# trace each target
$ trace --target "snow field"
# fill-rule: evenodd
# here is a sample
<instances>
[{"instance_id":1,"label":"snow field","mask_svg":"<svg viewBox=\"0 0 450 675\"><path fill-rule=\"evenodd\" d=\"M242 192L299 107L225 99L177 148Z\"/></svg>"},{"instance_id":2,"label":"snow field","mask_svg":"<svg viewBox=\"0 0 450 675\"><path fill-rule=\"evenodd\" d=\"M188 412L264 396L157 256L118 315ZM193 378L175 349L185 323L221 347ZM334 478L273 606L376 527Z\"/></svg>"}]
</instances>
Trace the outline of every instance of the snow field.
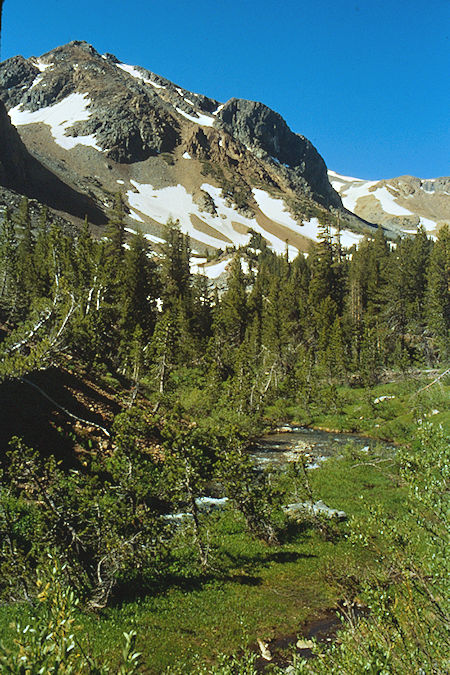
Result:
<instances>
[{"instance_id":1,"label":"snow field","mask_svg":"<svg viewBox=\"0 0 450 675\"><path fill-rule=\"evenodd\" d=\"M226 203L220 188L205 183L201 185L201 189L210 195L216 207L217 215L201 211L190 194L181 184L160 189L156 189L149 184L141 184L132 180L132 184L139 192L128 190L127 195L133 219L143 222L140 214L146 215L162 225L166 224L169 219L178 220L182 231L194 239L214 248L225 248L226 242L219 235L225 236L231 244L238 246L247 245L251 235L237 232L232 223L261 234L275 253L283 255L286 251L286 242L270 232L259 224L256 218L249 218L240 214ZM264 191L254 189L253 193L260 209L270 220L315 241L318 240L320 225L316 218L306 221L301 227L286 210L283 200L273 198ZM196 263L211 278L217 278L223 272L228 261L222 261L212 266ZM346 230L341 230L341 245L348 247L360 241L363 236ZM196 227L191 216L195 216L218 233L217 237L210 233L203 232ZM288 253L292 260L297 254L298 248L289 243ZM331 234L336 235L337 231L331 227Z\"/></svg>"},{"instance_id":2,"label":"snow field","mask_svg":"<svg viewBox=\"0 0 450 675\"><path fill-rule=\"evenodd\" d=\"M78 136L74 137L65 135L66 131L77 122L89 120L90 112L86 107L90 104L90 100L86 94L76 93L72 93L61 101L51 106L47 106L35 111L21 110L21 104L10 110L9 113L12 123L16 126L25 125L35 123L43 123L50 126L51 133L56 143L66 150L70 150L77 145L83 145L92 147L101 152L102 148L97 145L95 135Z\"/></svg>"}]
</instances>

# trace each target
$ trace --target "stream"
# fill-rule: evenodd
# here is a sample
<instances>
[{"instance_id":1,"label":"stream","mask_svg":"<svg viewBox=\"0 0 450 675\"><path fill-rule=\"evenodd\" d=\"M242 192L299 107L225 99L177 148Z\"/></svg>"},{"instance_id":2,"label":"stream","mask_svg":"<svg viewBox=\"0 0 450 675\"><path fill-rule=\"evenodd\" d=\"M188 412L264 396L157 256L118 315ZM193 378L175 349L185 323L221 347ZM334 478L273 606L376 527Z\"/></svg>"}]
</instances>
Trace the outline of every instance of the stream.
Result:
<instances>
[{"instance_id":1,"label":"stream","mask_svg":"<svg viewBox=\"0 0 450 675\"><path fill-rule=\"evenodd\" d=\"M357 434L324 431L301 427L290 427L286 426L275 432L266 435L257 440L250 452L257 468L262 469L270 465L281 468L296 460L300 453L307 458L307 468L318 469L328 458L340 455L348 443L361 452L368 452L377 446L381 446L391 454L394 450L394 445ZM321 616L300 627L298 633L279 636L265 645L269 661L262 656L261 645L254 645L254 651L259 655L255 665L258 673L264 673L270 668L269 664L276 665L288 673L295 672L290 663L289 655L294 651L302 658L313 658L311 638L328 645L335 641L337 632L342 625L339 615L350 617L354 620L367 614L366 609L356 604L346 608L329 609ZM319 511L328 511L328 515L338 516L342 513L330 508L318 501L312 508L319 506ZM299 633L303 636L298 640Z\"/></svg>"},{"instance_id":2,"label":"stream","mask_svg":"<svg viewBox=\"0 0 450 675\"><path fill-rule=\"evenodd\" d=\"M393 449L391 444L356 434L324 431L301 427L286 427L281 428L282 430L261 437L255 444L250 453L257 466L262 468L268 464L276 466L284 466L289 462L295 460L300 450L308 456L307 468L316 469L328 458L340 454L346 445L351 444L361 451L368 451L378 445L382 445L387 449Z\"/></svg>"}]
</instances>

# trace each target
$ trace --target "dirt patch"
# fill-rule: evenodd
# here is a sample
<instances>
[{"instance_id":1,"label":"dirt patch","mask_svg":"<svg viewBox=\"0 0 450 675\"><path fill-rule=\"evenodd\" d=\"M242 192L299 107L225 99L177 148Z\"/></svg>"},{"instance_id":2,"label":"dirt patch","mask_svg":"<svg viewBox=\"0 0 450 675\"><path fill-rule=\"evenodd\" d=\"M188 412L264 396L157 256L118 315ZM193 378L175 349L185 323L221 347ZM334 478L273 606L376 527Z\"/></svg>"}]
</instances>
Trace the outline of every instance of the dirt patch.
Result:
<instances>
[{"instance_id":1,"label":"dirt patch","mask_svg":"<svg viewBox=\"0 0 450 675\"><path fill-rule=\"evenodd\" d=\"M266 646L272 657L270 661L261 656L257 660L255 665L257 672L262 673L269 672L273 666L286 667L292 663L292 655L294 651L302 658L307 659L315 658L309 642L314 641L324 644L331 644L336 641L338 631L345 626L345 618L347 617L353 621L367 615L367 609L358 604L347 606L341 604L336 608L325 611L323 615L300 626L298 632L281 636L272 640ZM260 653L259 645L252 645L253 650Z\"/></svg>"},{"instance_id":2,"label":"dirt patch","mask_svg":"<svg viewBox=\"0 0 450 675\"><path fill-rule=\"evenodd\" d=\"M223 242L227 244L232 244L231 240L218 229L215 229L205 223L199 217L194 214L191 214L190 217L192 223L195 229L199 231ZM221 220L217 217L218 227L220 229Z\"/></svg>"}]
</instances>

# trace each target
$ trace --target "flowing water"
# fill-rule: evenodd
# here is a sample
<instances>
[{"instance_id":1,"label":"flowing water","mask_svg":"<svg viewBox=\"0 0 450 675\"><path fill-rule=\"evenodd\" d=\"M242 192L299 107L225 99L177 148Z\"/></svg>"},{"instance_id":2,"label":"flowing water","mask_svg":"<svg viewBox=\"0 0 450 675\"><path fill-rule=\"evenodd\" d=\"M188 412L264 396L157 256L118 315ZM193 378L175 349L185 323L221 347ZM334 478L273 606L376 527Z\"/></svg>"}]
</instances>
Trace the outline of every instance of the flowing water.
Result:
<instances>
[{"instance_id":1,"label":"flowing water","mask_svg":"<svg viewBox=\"0 0 450 675\"><path fill-rule=\"evenodd\" d=\"M302 427L283 427L283 431L269 434L258 439L251 451L251 455L258 467L262 468L270 463L276 466L284 466L289 462L295 460L299 452L308 457L308 468L318 468L323 461L332 456L340 455L346 445L351 444L357 449L366 452L382 444L386 448L391 448L390 444L356 434L331 432L318 430Z\"/></svg>"}]
</instances>

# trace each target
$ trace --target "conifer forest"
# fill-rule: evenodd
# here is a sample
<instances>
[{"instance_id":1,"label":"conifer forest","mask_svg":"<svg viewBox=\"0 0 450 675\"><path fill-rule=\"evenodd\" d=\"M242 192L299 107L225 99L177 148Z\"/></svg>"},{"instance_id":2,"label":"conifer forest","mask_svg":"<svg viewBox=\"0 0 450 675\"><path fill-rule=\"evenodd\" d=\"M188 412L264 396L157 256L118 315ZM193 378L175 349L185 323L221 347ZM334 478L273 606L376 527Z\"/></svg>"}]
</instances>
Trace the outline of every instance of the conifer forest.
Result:
<instances>
[{"instance_id":1,"label":"conifer forest","mask_svg":"<svg viewBox=\"0 0 450 675\"><path fill-rule=\"evenodd\" d=\"M380 228L348 249L323 221L319 241L298 256L274 254L260 234L253 233L247 246L226 250L231 262L217 283L191 271L191 245L177 222L167 222L164 243L152 246L143 234L130 235L125 229L123 200L118 193L102 236L93 236L89 222L74 233L43 209L31 208L27 199L2 214L0 228L0 664L0 673L182 673L249 674L258 673L448 673L448 465L450 322L450 230L443 225L434 241L420 227L416 235L388 241ZM278 430L315 429L355 435L356 440L313 469L304 444L288 463L255 465L254 457L267 434ZM323 641L301 630L333 609L339 625ZM345 518L329 517L312 506L322 503L345 511ZM300 505L295 518L286 506Z\"/></svg>"}]
</instances>

